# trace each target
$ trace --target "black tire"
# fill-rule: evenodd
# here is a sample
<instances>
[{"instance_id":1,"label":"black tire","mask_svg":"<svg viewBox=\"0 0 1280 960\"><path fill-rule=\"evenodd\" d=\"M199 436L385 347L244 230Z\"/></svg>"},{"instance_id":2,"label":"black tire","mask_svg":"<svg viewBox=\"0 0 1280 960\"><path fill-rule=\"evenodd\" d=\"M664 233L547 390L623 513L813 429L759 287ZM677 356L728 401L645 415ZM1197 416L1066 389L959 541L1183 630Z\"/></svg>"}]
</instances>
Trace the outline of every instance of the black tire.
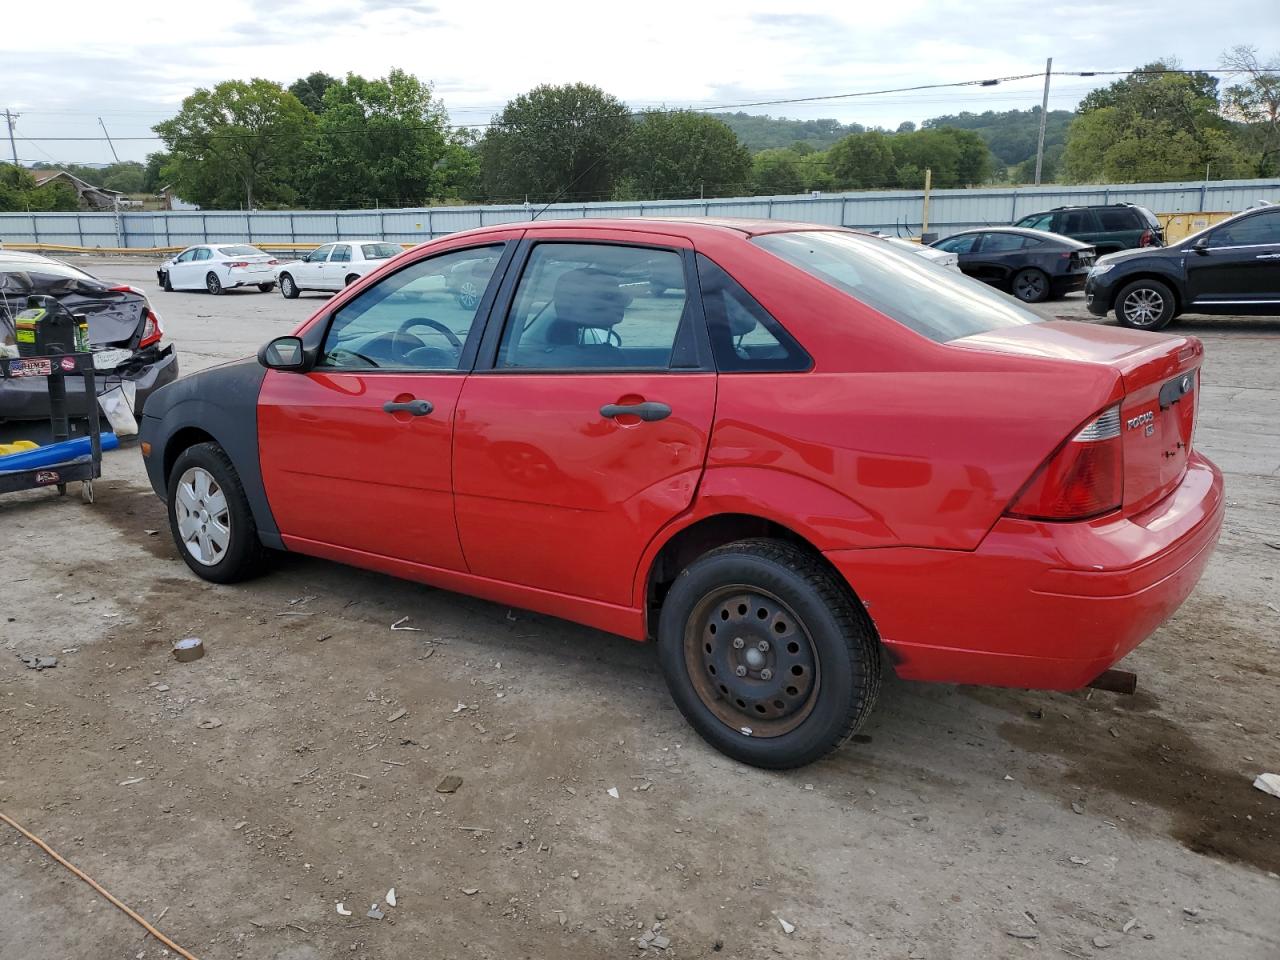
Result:
<instances>
[{"instance_id":1,"label":"black tire","mask_svg":"<svg viewBox=\"0 0 1280 960\"><path fill-rule=\"evenodd\" d=\"M704 554L680 573L663 602L658 631L658 655L669 688L679 710L706 741L723 753L746 764L769 769L788 769L811 763L843 744L858 730L875 705L881 678L879 648L873 625L847 586L812 554L779 540L754 539L737 541ZM760 645L766 635L775 641Z\"/></svg>"},{"instance_id":2,"label":"black tire","mask_svg":"<svg viewBox=\"0 0 1280 960\"><path fill-rule=\"evenodd\" d=\"M258 291L265 293L271 293L275 288L276 284L274 282L270 283L262 283L257 285Z\"/></svg>"},{"instance_id":3,"label":"black tire","mask_svg":"<svg viewBox=\"0 0 1280 960\"><path fill-rule=\"evenodd\" d=\"M1048 299L1050 294L1050 282L1048 277L1043 271L1036 268L1023 268L1014 275L1011 282L1011 293L1024 303L1039 303Z\"/></svg>"},{"instance_id":4,"label":"black tire","mask_svg":"<svg viewBox=\"0 0 1280 960\"><path fill-rule=\"evenodd\" d=\"M359 275L352 274L347 276L344 282L344 286L349 286L355 282L360 279Z\"/></svg>"},{"instance_id":5,"label":"black tire","mask_svg":"<svg viewBox=\"0 0 1280 960\"><path fill-rule=\"evenodd\" d=\"M1121 289L1115 300L1114 313L1120 324L1131 328L1152 331L1163 329L1174 317L1176 310L1176 301L1172 290L1164 283L1151 279L1141 279L1127 285Z\"/></svg>"},{"instance_id":6,"label":"black tire","mask_svg":"<svg viewBox=\"0 0 1280 960\"><path fill-rule=\"evenodd\" d=\"M178 551L189 567L202 579L225 584L247 579L261 573L269 551L261 544L245 492L230 458L217 443L205 442L190 447L179 454L168 477L166 496L171 533ZM204 563L197 559L180 530L178 515L181 480L190 470L202 470L215 481L225 500L229 540L216 562Z\"/></svg>"},{"instance_id":7,"label":"black tire","mask_svg":"<svg viewBox=\"0 0 1280 960\"><path fill-rule=\"evenodd\" d=\"M216 273L211 271L206 276L206 290L212 295L216 296L224 294L224 290L219 278Z\"/></svg>"},{"instance_id":8,"label":"black tire","mask_svg":"<svg viewBox=\"0 0 1280 960\"><path fill-rule=\"evenodd\" d=\"M279 280L280 292L285 299L294 299L298 298L300 291L291 275L286 272L280 276Z\"/></svg>"},{"instance_id":9,"label":"black tire","mask_svg":"<svg viewBox=\"0 0 1280 960\"><path fill-rule=\"evenodd\" d=\"M162 289L167 292L173 292L173 289L168 271L164 271L162 274L161 283Z\"/></svg>"}]
</instances>

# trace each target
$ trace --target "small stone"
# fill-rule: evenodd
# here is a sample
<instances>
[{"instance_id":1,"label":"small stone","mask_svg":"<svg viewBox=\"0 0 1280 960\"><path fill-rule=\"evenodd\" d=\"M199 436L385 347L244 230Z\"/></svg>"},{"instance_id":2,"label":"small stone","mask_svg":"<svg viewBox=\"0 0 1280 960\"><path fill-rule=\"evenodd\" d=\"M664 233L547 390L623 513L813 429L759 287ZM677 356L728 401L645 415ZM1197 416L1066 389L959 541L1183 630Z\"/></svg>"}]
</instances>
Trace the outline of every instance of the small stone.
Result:
<instances>
[{"instance_id":1,"label":"small stone","mask_svg":"<svg viewBox=\"0 0 1280 960\"><path fill-rule=\"evenodd\" d=\"M1071 863L1080 866L1088 865L1091 862L1089 858L1085 858L1076 856L1071 856L1069 859Z\"/></svg>"},{"instance_id":2,"label":"small stone","mask_svg":"<svg viewBox=\"0 0 1280 960\"><path fill-rule=\"evenodd\" d=\"M1113 726L1109 728L1109 732L1111 736L1118 739L1121 735L1117 728Z\"/></svg>"},{"instance_id":3,"label":"small stone","mask_svg":"<svg viewBox=\"0 0 1280 960\"><path fill-rule=\"evenodd\" d=\"M1092 941L1095 948L1103 949L1108 948L1112 945L1109 939L1100 935L1094 937Z\"/></svg>"},{"instance_id":4,"label":"small stone","mask_svg":"<svg viewBox=\"0 0 1280 960\"><path fill-rule=\"evenodd\" d=\"M1072 801L1070 806L1073 812L1078 815L1083 815L1084 811L1084 806L1080 803L1076 801Z\"/></svg>"},{"instance_id":5,"label":"small stone","mask_svg":"<svg viewBox=\"0 0 1280 960\"><path fill-rule=\"evenodd\" d=\"M569 875L571 879L575 880L579 879L580 875L579 871L576 869L571 870Z\"/></svg>"},{"instance_id":6,"label":"small stone","mask_svg":"<svg viewBox=\"0 0 1280 960\"><path fill-rule=\"evenodd\" d=\"M779 916L778 919L784 934L791 935L797 927Z\"/></svg>"},{"instance_id":7,"label":"small stone","mask_svg":"<svg viewBox=\"0 0 1280 960\"><path fill-rule=\"evenodd\" d=\"M449 794L455 793L463 783L463 779L459 776L455 775L446 775L439 783L436 788L436 792L440 793Z\"/></svg>"},{"instance_id":8,"label":"small stone","mask_svg":"<svg viewBox=\"0 0 1280 960\"><path fill-rule=\"evenodd\" d=\"M618 790L616 787L612 787L607 790L609 796L615 799L619 799L620 795Z\"/></svg>"},{"instance_id":9,"label":"small stone","mask_svg":"<svg viewBox=\"0 0 1280 960\"><path fill-rule=\"evenodd\" d=\"M1193 917L1198 915L1200 912L1199 908L1188 907L1184 907L1183 912L1185 915Z\"/></svg>"},{"instance_id":10,"label":"small stone","mask_svg":"<svg viewBox=\"0 0 1280 960\"><path fill-rule=\"evenodd\" d=\"M154 688L158 692L166 692L170 690L170 686L166 684L159 684Z\"/></svg>"},{"instance_id":11,"label":"small stone","mask_svg":"<svg viewBox=\"0 0 1280 960\"><path fill-rule=\"evenodd\" d=\"M408 710L405 708L400 708L392 714L388 716L386 722L391 723L404 717L408 714Z\"/></svg>"},{"instance_id":12,"label":"small stone","mask_svg":"<svg viewBox=\"0 0 1280 960\"><path fill-rule=\"evenodd\" d=\"M1136 926L1138 922L1136 918L1130 918L1122 927L1122 933L1128 934Z\"/></svg>"},{"instance_id":13,"label":"small stone","mask_svg":"<svg viewBox=\"0 0 1280 960\"><path fill-rule=\"evenodd\" d=\"M670 939L663 935L656 935L651 941L653 946L658 949L665 950L670 946Z\"/></svg>"},{"instance_id":14,"label":"small stone","mask_svg":"<svg viewBox=\"0 0 1280 960\"><path fill-rule=\"evenodd\" d=\"M475 895L479 892L479 888L469 887L471 888L462 888L461 892L465 895L470 897Z\"/></svg>"},{"instance_id":15,"label":"small stone","mask_svg":"<svg viewBox=\"0 0 1280 960\"><path fill-rule=\"evenodd\" d=\"M1038 939L1038 933L1031 931L1006 931L1007 935L1014 939L1027 940L1031 940Z\"/></svg>"},{"instance_id":16,"label":"small stone","mask_svg":"<svg viewBox=\"0 0 1280 960\"><path fill-rule=\"evenodd\" d=\"M215 717L209 717L198 722L198 727L202 729L215 729L220 727L224 724L221 720Z\"/></svg>"},{"instance_id":17,"label":"small stone","mask_svg":"<svg viewBox=\"0 0 1280 960\"><path fill-rule=\"evenodd\" d=\"M376 920L380 920L384 918L384 913L379 908L377 903L374 903L366 914L366 917Z\"/></svg>"}]
</instances>

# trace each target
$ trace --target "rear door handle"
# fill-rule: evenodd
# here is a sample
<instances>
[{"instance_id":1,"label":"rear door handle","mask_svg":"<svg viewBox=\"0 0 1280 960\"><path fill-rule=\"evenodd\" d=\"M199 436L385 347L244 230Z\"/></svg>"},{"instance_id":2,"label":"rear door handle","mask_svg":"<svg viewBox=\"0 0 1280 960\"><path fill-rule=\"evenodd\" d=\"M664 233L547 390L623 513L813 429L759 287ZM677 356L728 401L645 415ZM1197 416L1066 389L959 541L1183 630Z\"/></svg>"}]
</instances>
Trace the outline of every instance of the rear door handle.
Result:
<instances>
[{"instance_id":1,"label":"rear door handle","mask_svg":"<svg viewBox=\"0 0 1280 960\"><path fill-rule=\"evenodd\" d=\"M433 410L433 405L425 399L415 399L415 400L400 402L388 401L383 404L383 411L389 413L406 412L413 416L422 416L429 415Z\"/></svg>"},{"instance_id":2,"label":"rear door handle","mask_svg":"<svg viewBox=\"0 0 1280 960\"><path fill-rule=\"evenodd\" d=\"M661 420L671 415L672 411L671 407L667 404L655 401L647 401L639 403L625 405L612 403L603 405L600 409L601 416L613 419L624 416L633 416L648 422Z\"/></svg>"},{"instance_id":3,"label":"rear door handle","mask_svg":"<svg viewBox=\"0 0 1280 960\"><path fill-rule=\"evenodd\" d=\"M1267 254L1257 255L1255 259L1271 260L1272 259L1280 259L1280 253L1275 253L1271 254Z\"/></svg>"}]
</instances>

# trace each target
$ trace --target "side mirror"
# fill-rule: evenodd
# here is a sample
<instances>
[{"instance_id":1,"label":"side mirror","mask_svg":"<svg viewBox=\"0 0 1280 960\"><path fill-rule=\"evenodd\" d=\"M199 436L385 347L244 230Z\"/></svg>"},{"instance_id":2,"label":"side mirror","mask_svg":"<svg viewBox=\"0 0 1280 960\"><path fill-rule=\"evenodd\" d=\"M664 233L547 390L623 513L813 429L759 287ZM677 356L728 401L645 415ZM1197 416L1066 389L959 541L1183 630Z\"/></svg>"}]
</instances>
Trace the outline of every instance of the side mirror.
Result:
<instances>
[{"instance_id":1,"label":"side mirror","mask_svg":"<svg viewBox=\"0 0 1280 960\"><path fill-rule=\"evenodd\" d=\"M261 365L269 369L302 372L309 368L310 360L300 337L293 336L281 336L265 344L258 352L258 359Z\"/></svg>"},{"instance_id":2,"label":"side mirror","mask_svg":"<svg viewBox=\"0 0 1280 960\"><path fill-rule=\"evenodd\" d=\"M1192 247L1193 250L1200 254L1204 254L1208 252L1210 236L1205 235L1196 240Z\"/></svg>"}]
</instances>

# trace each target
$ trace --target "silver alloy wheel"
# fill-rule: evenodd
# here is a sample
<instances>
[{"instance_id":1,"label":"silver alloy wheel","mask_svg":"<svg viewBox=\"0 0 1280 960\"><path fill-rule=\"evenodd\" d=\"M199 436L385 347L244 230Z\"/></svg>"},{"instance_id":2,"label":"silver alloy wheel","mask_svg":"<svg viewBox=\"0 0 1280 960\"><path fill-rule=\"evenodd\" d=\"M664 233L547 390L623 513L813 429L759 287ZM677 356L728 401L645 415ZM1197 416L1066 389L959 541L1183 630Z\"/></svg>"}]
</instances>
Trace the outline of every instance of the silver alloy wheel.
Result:
<instances>
[{"instance_id":1,"label":"silver alloy wheel","mask_svg":"<svg viewBox=\"0 0 1280 960\"><path fill-rule=\"evenodd\" d=\"M182 543L196 561L205 566L214 566L223 559L230 544L231 536L231 524L227 499L223 489L208 471L200 467L190 467L179 478L175 496L175 516Z\"/></svg>"},{"instance_id":2,"label":"silver alloy wheel","mask_svg":"<svg viewBox=\"0 0 1280 960\"><path fill-rule=\"evenodd\" d=\"M461 306L468 309L473 308L478 304L480 298L477 284L471 280L466 280L460 285L458 299Z\"/></svg>"},{"instance_id":3,"label":"silver alloy wheel","mask_svg":"<svg viewBox=\"0 0 1280 960\"><path fill-rule=\"evenodd\" d=\"M1122 307L1122 311L1127 322L1136 327L1150 326L1158 322L1164 312L1165 304L1163 296L1152 288L1137 288L1125 297Z\"/></svg>"},{"instance_id":4,"label":"silver alloy wheel","mask_svg":"<svg viewBox=\"0 0 1280 960\"><path fill-rule=\"evenodd\" d=\"M291 276L287 274L280 279L280 287L282 295L288 298L293 296L295 285Z\"/></svg>"}]
</instances>

